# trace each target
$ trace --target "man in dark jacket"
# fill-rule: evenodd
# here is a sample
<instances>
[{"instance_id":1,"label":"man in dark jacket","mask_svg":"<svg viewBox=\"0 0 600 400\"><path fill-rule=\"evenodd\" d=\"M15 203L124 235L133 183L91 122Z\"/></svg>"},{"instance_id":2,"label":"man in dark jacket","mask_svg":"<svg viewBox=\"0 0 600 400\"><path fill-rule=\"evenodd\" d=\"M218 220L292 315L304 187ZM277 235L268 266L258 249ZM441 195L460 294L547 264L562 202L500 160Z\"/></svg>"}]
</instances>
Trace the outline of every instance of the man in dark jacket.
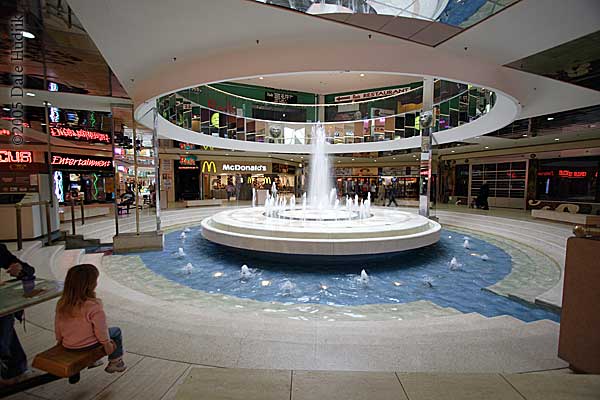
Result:
<instances>
[{"instance_id":1,"label":"man in dark jacket","mask_svg":"<svg viewBox=\"0 0 600 400\"><path fill-rule=\"evenodd\" d=\"M398 206L398 204L396 202L396 190L393 184L389 186L388 195L388 199L389 201L387 206L390 207L392 203L392 201L397 208Z\"/></svg>"},{"instance_id":2,"label":"man in dark jacket","mask_svg":"<svg viewBox=\"0 0 600 400\"><path fill-rule=\"evenodd\" d=\"M485 210L489 210L488 200L489 194L489 187L488 183L484 181L481 187L480 186L479 194L476 199L477 207Z\"/></svg>"},{"instance_id":3,"label":"man in dark jacket","mask_svg":"<svg viewBox=\"0 0 600 400\"><path fill-rule=\"evenodd\" d=\"M4 316L0 318L0 370L1 374L0 385L9 385L17 382L19 376L26 372L27 368L27 357L20 343L14 327L15 318L21 320L23 315L22 311ZM35 271L33 267L26 263L21 261L10 252L5 245L0 243L0 268L7 270L9 274L19 280L34 278Z\"/></svg>"}]
</instances>

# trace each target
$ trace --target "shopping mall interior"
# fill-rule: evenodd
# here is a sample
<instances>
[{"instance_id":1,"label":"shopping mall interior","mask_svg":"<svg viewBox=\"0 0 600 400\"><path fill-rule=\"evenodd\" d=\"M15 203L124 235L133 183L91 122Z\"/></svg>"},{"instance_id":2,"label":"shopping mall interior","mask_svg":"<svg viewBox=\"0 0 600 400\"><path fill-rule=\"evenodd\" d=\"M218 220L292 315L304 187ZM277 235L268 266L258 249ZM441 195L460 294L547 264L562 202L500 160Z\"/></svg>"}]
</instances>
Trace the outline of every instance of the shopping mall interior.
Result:
<instances>
[{"instance_id":1,"label":"shopping mall interior","mask_svg":"<svg viewBox=\"0 0 600 400\"><path fill-rule=\"evenodd\" d=\"M0 215L4 225L0 233L0 397L13 400L362 399L600 399L600 16L598 0L94 0L0 0Z\"/></svg>"}]
</instances>

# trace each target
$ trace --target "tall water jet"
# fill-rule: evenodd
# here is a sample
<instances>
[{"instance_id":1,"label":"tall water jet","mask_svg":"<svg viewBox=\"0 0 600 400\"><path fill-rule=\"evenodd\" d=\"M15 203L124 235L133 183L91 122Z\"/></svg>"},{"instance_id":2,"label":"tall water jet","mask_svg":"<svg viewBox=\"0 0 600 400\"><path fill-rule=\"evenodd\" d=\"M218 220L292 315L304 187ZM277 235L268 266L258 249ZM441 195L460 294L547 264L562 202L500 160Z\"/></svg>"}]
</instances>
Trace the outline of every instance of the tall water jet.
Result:
<instances>
[{"instance_id":1,"label":"tall water jet","mask_svg":"<svg viewBox=\"0 0 600 400\"><path fill-rule=\"evenodd\" d=\"M323 125L318 125L313 129L311 141L312 149L310 172L310 177L308 189L310 207L322 210L328 207L328 201L332 188L329 160L325 151L326 143L326 137Z\"/></svg>"},{"instance_id":2,"label":"tall water jet","mask_svg":"<svg viewBox=\"0 0 600 400\"><path fill-rule=\"evenodd\" d=\"M256 188L253 187L252 190L252 207L256 207Z\"/></svg>"},{"instance_id":3,"label":"tall water jet","mask_svg":"<svg viewBox=\"0 0 600 400\"><path fill-rule=\"evenodd\" d=\"M366 271L363 269L361 272L360 279L361 283L366 284L369 282L370 278Z\"/></svg>"},{"instance_id":4,"label":"tall water jet","mask_svg":"<svg viewBox=\"0 0 600 400\"><path fill-rule=\"evenodd\" d=\"M247 265L243 264L241 268L240 273L241 278L248 278L252 276L252 272L250 270Z\"/></svg>"}]
</instances>

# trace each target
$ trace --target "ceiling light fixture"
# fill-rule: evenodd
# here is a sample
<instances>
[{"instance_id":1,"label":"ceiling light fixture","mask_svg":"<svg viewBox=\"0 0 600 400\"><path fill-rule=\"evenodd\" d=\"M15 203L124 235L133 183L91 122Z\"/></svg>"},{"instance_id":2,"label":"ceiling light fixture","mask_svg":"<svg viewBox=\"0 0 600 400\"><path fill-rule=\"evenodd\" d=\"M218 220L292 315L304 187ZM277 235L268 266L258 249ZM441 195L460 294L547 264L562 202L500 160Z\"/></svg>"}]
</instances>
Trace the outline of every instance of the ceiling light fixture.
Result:
<instances>
[{"instance_id":1,"label":"ceiling light fixture","mask_svg":"<svg viewBox=\"0 0 600 400\"><path fill-rule=\"evenodd\" d=\"M3 110L6 111L10 111L10 108L4 107L3 106Z\"/></svg>"},{"instance_id":2,"label":"ceiling light fixture","mask_svg":"<svg viewBox=\"0 0 600 400\"><path fill-rule=\"evenodd\" d=\"M526 134L521 135L524 137L525 137L529 136Z\"/></svg>"},{"instance_id":3,"label":"ceiling light fixture","mask_svg":"<svg viewBox=\"0 0 600 400\"><path fill-rule=\"evenodd\" d=\"M30 92L27 92L26 95L31 97L35 97L35 94Z\"/></svg>"},{"instance_id":4,"label":"ceiling light fixture","mask_svg":"<svg viewBox=\"0 0 600 400\"><path fill-rule=\"evenodd\" d=\"M20 33L24 36L23 37L30 39L34 39L35 37L36 36L32 33L27 31L23 31Z\"/></svg>"},{"instance_id":5,"label":"ceiling light fixture","mask_svg":"<svg viewBox=\"0 0 600 400\"><path fill-rule=\"evenodd\" d=\"M489 146L485 146L485 149L489 149Z\"/></svg>"},{"instance_id":6,"label":"ceiling light fixture","mask_svg":"<svg viewBox=\"0 0 600 400\"><path fill-rule=\"evenodd\" d=\"M550 121L554 120L554 117L547 117L547 120Z\"/></svg>"},{"instance_id":7,"label":"ceiling light fixture","mask_svg":"<svg viewBox=\"0 0 600 400\"><path fill-rule=\"evenodd\" d=\"M455 150L451 150L451 153L455 153Z\"/></svg>"},{"instance_id":8,"label":"ceiling light fixture","mask_svg":"<svg viewBox=\"0 0 600 400\"><path fill-rule=\"evenodd\" d=\"M261 76L260 75L259 80L263 80L265 78Z\"/></svg>"},{"instance_id":9,"label":"ceiling light fixture","mask_svg":"<svg viewBox=\"0 0 600 400\"><path fill-rule=\"evenodd\" d=\"M360 77L364 77L365 75L366 74L362 73L361 72Z\"/></svg>"},{"instance_id":10,"label":"ceiling light fixture","mask_svg":"<svg viewBox=\"0 0 600 400\"><path fill-rule=\"evenodd\" d=\"M557 141L561 140L558 138L553 139L556 141Z\"/></svg>"}]
</instances>

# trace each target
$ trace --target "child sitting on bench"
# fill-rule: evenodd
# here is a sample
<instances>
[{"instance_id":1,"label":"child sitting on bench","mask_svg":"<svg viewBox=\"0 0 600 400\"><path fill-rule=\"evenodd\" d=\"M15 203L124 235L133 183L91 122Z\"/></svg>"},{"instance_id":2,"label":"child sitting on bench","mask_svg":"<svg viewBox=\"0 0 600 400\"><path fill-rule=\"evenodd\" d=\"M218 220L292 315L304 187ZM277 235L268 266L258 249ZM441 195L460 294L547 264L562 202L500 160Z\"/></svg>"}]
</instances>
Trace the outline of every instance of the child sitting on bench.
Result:
<instances>
[{"instance_id":1,"label":"child sitting on bench","mask_svg":"<svg viewBox=\"0 0 600 400\"><path fill-rule=\"evenodd\" d=\"M65 281L63 293L57 304L55 320L55 331L57 342L67 349L83 351L102 344L109 360L109 364L104 370L109 373L122 372L127 368L122 358L123 354L121 331L118 327L107 328L106 319L101 300L96 298L95 291L99 274L98 269L92 264L81 264L73 267L68 271Z\"/></svg>"}]
</instances>

